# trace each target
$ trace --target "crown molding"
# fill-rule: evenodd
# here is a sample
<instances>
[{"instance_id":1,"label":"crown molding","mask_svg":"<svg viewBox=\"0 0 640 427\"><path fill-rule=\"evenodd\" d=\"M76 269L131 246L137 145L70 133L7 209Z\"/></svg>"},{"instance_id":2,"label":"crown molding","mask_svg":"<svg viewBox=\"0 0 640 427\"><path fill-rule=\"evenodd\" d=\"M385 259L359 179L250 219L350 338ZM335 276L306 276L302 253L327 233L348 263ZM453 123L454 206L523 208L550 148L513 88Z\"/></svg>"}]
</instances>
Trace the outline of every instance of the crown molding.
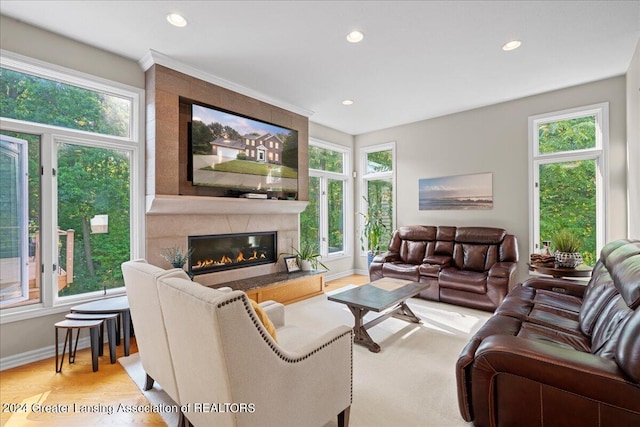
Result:
<instances>
[{"instance_id":1,"label":"crown molding","mask_svg":"<svg viewBox=\"0 0 640 427\"><path fill-rule=\"evenodd\" d=\"M250 97L284 109L309 118L314 114L314 111L268 96L255 90L232 82L200 69L184 63L152 49L137 62L145 72L154 65L161 65L185 74Z\"/></svg>"}]
</instances>

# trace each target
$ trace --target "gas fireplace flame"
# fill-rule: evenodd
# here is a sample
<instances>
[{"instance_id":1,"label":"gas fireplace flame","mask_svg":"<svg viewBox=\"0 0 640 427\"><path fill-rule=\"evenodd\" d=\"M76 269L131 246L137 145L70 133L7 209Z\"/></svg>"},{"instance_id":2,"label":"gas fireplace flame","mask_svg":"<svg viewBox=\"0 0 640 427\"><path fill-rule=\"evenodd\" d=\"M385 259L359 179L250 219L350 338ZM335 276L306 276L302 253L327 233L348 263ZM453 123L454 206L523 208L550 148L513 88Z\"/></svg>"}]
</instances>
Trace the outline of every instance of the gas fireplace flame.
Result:
<instances>
[{"instance_id":1,"label":"gas fireplace flame","mask_svg":"<svg viewBox=\"0 0 640 427\"><path fill-rule=\"evenodd\" d=\"M244 253L240 252L234 259L229 256L224 255L218 260L211 259L201 260L196 261L192 266L192 269L201 269L216 265L221 265L253 261L260 259L266 259L267 257L264 253L260 253L259 254L257 250L253 250L251 257L245 257Z\"/></svg>"}]
</instances>

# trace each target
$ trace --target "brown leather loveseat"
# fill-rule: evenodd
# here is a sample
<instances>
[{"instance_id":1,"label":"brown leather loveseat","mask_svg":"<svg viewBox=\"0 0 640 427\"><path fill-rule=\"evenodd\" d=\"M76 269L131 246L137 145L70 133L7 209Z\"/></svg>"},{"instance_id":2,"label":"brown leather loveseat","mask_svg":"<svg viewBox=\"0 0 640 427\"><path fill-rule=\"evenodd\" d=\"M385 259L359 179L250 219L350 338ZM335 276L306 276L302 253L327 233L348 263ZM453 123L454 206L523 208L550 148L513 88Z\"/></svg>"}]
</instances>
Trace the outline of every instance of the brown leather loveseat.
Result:
<instances>
[{"instance_id":1,"label":"brown leather loveseat","mask_svg":"<svg viewBox=\"0 0 640 427\"><path fill-rule=\"evenodd\" d=\"M618 240L606 245L587 285L564 279L533 278L514 288L493 315L471 339L460 354L456 369L459 406L462 417L476 426L512 425L517 426L545 425L608 426L640 426L640 283L640 241Z\"/></svg>"},{"instance_id":2,"label":"brown leather loveseat","mask_svg":"<svg viewBox=\"0 0 640 427\"><path fill-rule=\"evenodd\" d=\"M387 252L374 257L369 269L370 280L374 281L384 277L404 279L431 284L429 288L421 293L420 297L488 311L493 311L501 302L514 282L518 259L517 242L515 236L507 233L504 229L487 227L465 227L412 225L401 227L394 231Z\"/></svg>"}]
</instances>

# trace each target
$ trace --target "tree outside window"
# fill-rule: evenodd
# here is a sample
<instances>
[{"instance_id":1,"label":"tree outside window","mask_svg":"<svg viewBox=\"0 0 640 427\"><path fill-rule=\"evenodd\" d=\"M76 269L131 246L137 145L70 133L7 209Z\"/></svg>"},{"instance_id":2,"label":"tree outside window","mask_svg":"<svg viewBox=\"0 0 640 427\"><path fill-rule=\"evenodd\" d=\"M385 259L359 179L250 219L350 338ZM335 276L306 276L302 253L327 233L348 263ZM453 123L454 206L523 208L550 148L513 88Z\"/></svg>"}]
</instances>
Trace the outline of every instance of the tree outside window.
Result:
<instances>
[{"instance_id":1,"label":"tree outside window","mask_svg":"<svg viewBox=\"0 0 640 427\"><path fill-rule=\"evenodd\" d=\"M13 189L1 186L0 199L25 204L18 196L24 189L29 207L21 221L28 224L15 229L21 232L11 234L7 246L29 248L20 264L28 266L25 274L11 274L26 290L18 303L2 304L3 308L41 302L48 306L52 305L50 288L57 287L59 297L101 291L124 286L119 265L132 257L132 195L137 194L131 183L138 136L132 133L138 93L113 86L113 93L107 93L105 83L94 84L91 80L58 71L52 72L38 65L25 67L15 59L3 57L3 66L0 70L0 101L3 138L18 138L27 144L28 179ZM4 277L9 255L16 256L10 251L1 251ZM99 230L91 225L97 218L107 221ZM44 265L44 259L52 260L54 267ZM53 222L44 228L41 219ZM43 206L42 200L52 201ZM76 85L69 81L82 82ZM24 73L21 68L31 70Z\"/></svg>"},{"instance_id":2,"label":"tree outside window","mask_svg":"<svg viewBox=\"0 0 640 427\"><path fill-rule=\"evenodd\" d=\"M346 169L348 162L348 148L312 140L309 146L309 203L304 211L300 215L300 233L301 243L316 247L323 256L329 256L343 254L347 251L345 244L347 232L346 222L347 220L348 188L346 184L349 180L348 173Z\"/></svg>"},{"instance_id":3,"label":"tree outside window","mask_svg":"<svg viewBox=\"0 0 640 427\"><path fill-rule=\"evenodd\" d=\"M581 254L586 265L593 265L597 259L598 252L604 241L604 212L602 200L604 199L604 160L607 136L603 130L607 128L606 123L607 111L606 104L574 110L547 114L530 118L530 129L532 136L532 202L533 210L532 237L533 251L539 250L542 241L551 240L561 230L568 230L577 235L581 243Z\"/></svg>"},{"instance_id":4,"label":"tree outside window","mask_svg":"<svg viewBox=\"0 0 640 427\"><path fill-rule=\"evenodd\" d=\"M364 196L361 202L361 212L373 215L379 212L385 225L383 235L379 238L380 246L379 250L386 250L390 241L394 226L395 221L394 214L394 202L395 196L394 181L395 143L391 143L370 147L366 147L362 154L363 185L361 191ZM365 248L369 246L367 242L363 242Z\"/></svg>"}]
</instances>

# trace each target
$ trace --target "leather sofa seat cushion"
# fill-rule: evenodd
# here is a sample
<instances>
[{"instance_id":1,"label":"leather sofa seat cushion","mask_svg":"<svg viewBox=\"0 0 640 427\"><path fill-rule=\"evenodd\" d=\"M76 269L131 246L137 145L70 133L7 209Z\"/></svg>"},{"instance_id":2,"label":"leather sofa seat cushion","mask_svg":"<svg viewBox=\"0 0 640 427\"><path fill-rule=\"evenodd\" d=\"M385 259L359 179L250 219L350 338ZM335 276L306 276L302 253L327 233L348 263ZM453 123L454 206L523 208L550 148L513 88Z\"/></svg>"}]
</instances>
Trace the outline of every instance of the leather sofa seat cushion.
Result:
<instances>
[{"instance_id":1,"label":"leather sofa seat cushion","mask_svg":"<svg viewBox=\"0 0 640 427\"><path fill-rule=\"evenodd\" d=\"M564 348L586 352L591 352L589 340L584 337L573 334L567 334L557 330L524 322L518 334L519 337L549 343Z\"/></svg>"},{"instance_id":2,"label":"leather sofa seat cushion","mask_svg":"<svg viewBox=\"0 0 640 427\"><path fill-rule=\"evenodd\" d=\"M481 294L485 294L487 290L486 286L487 280L487 273L464 270L459 270L455 268L444 268L440 274L439 279L440 287Z\"/></svg>"},{"instance_id":3,"label":"leather sofa seat cushion","mask_svg":"<svg viewBox=\"0 0 640 427\"><path fill-rule=\"evenodd\" d=\"M428 255L424 257L423 261L424 263L433 264L441 266L449 266L451 262L451 256L445 255Z\"/></svg>"},{"instance_id":4,"label":"leather sofa seat cushion","mask_svg":"<svg viewBox=\"0 0 640 427\"><path fill-rule=\"evenodd\" d=\"M392 263L387 262L383 264L382 269L384 276L387 277L400 279L411 280L417 282L419 281L420 274L419 273L419 266L411 264L399 263L392 262Z\"/></svg>"},{"instance_id":5,"label":"leather sofa seat cushion","mask_svg":"<svg viewBox=\"0 0 640 427\"><path fill-rule=\"evenodd\" d=\"M526 321L534 324L559 330L562 332L580 336L583 335L580 329L580 325L578 321L564 316L535 307L527 317Z\"/></svg>"},{"instance_id":6,"label":"leather sofa seat cushion","mask_svg":"<svg viewBox=\"0 0 640 427\"><path fill-rule=\"evenodd\" d=\"M556 292L544 290L537 290L533 301L536 306L541 306L548 307L555 310L575 313L576 317L580 311L582 299L569 295L563 295Z\"/></svg>"}]
</instances>

